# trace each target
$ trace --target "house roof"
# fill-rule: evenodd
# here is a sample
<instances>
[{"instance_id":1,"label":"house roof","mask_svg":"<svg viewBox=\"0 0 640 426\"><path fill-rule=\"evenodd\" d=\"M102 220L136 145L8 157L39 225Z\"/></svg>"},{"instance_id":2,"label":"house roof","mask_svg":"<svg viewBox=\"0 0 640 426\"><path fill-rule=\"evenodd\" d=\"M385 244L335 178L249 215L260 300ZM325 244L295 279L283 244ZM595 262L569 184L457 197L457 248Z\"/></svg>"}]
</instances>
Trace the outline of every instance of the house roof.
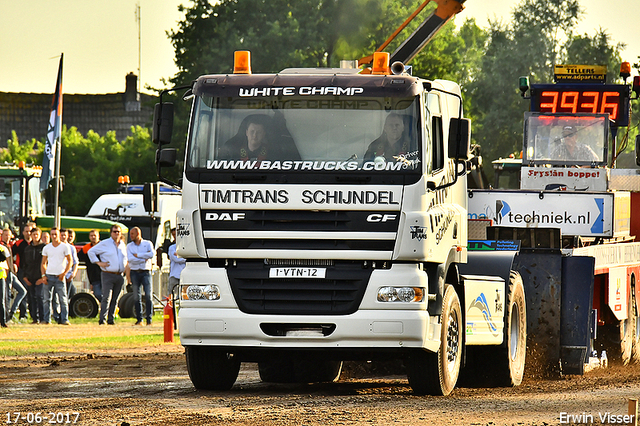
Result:
<instances>
[{"instance_id":1,"label":"house roof","mask_svg":"<svg viewBox=\"0 0 640 426\"><path fill-rule=\"evenodd\" d=\"M127 77L125 92L108 94L64 94L62 119L63 123L67 128L76 127L81 134L86 135L90 129L103 136L109 131L115 131L118 140L123 140L131 134L131 127L137 125L149 127L152 121L153 107L156 97L144 94L138 94L136 90L137 77L131 73ZM17 93L0 92L0 147L6 147L13 130L21 143L30 139L44 140L46 136L53 94Z\"/></svg>"}]
</instances>

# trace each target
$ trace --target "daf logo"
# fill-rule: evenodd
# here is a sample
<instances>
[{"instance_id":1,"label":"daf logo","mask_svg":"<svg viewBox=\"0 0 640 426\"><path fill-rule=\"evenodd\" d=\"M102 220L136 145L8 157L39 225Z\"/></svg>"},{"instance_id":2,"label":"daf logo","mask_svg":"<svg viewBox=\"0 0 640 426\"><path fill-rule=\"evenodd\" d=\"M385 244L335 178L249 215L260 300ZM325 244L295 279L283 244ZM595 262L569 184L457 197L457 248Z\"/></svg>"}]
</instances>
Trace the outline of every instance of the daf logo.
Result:
<instances>
[{"instance_id":1,"label":"daf logo","mask_svg":"<svg viewBox=\"0 0 640 426\"><path fill-rule=\"evenodd\" d=\"M205 213L205 220L210 221L237 221L245 219L245 212L223 213L218 213L212 212L214 213Z\"/></svg>"},{"instance_id":2,"label":"daf logo","mask_svg":"<svg viewBox=\"0 0 640 426\"><path fill-rule=\"evenodd\" d=\"M397 216L396 214L372 214L367 217L367 222L376 223L392 221L396 221L395 220Z\"/></svg>"}]
</instances>

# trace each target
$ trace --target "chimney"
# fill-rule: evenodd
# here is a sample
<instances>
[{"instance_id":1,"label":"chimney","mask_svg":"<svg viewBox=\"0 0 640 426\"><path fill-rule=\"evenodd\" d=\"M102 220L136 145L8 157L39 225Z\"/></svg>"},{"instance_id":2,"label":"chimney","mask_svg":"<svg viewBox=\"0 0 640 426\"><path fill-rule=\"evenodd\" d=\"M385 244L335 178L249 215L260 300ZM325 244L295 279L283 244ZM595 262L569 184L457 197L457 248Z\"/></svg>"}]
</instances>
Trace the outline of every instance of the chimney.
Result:
<instances>
[{"instance_id":1,"label":"chimney","mask_svg":"<svg viewBox=\"0 0 640 426\"><path fill-rule=\"evenodd\" d=\"M131 72L126 75L126 86L124 95L125 109L127 112L134 111L140 111L140 97L137 91L137 83L138 77Z\"/></svg>"}]
</instances>

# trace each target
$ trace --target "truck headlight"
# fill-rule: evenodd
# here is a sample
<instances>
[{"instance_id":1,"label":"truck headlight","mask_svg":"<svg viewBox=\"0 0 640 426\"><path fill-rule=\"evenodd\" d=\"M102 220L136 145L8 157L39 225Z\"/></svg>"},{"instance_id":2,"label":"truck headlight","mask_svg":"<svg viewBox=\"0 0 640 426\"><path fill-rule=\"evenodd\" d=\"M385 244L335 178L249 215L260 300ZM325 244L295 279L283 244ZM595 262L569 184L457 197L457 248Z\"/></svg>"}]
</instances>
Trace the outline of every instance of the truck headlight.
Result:
<instances>
[{"instance_id":1,"label":"truck headlight","mask_svg":"<svg viewBox=\"0 0 640 426\"><path fill-rule=\"evenodd\" d=\"M181 291L181 300L220 300L220 293L219 289L217 285L190 285L188 286L182 286Z\"/></svg>"},{"instance_id":2,"label":"truck headlight","mask_svg":"<svg viewBox=\"0 0 640 426\"><path fill-rule=\"evenodd\" d=\"M406 303L415 302L422 302L424 298L424 289L419 287L383 287L378 290L377 299L380 302L402 302Z\"/></svg>"}]
</instances>

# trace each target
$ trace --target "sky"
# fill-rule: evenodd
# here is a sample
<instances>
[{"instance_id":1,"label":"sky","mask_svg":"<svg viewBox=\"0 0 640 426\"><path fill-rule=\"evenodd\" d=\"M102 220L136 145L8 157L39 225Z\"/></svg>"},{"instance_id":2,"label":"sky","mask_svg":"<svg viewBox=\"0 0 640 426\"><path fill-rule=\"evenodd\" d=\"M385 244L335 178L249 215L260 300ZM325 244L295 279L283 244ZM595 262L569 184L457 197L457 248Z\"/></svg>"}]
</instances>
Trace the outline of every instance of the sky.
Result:
<instances>
[{"instance_id":1,"label":"sky","mask_svg":"<svg viewBox=\"0 0 640 426\"><path fill-rule=\"evenodd\" d=\"M142 91L149 93L144 87L165 88L162 80L172 77L177 71L174 61L174 52L166 33L177 28L177 24L185 15L177 10L179 4L192 5L189 0L0 0L0 10L5 18L0 26L0 92L54 93L60 53L64 53L63 92L69 94L99 94L123 92L125 87L125 77L130 71L138 75L139 55L140 51L140 80ZM640 29L636 23L640 0L579 0L586 13L578 28L578 33L592 35L601 27L607 30L615 42L623 42L628 44L622 58L632 63L637 62L640 55ZM487 28L489 19L509 23L512 9L520 0L466 0L464 10L458 15L457 26L467 17L474 17L479 26ZM137 4L140 4L140 50L136 14Z\"/></svg>"}]
</instances>

